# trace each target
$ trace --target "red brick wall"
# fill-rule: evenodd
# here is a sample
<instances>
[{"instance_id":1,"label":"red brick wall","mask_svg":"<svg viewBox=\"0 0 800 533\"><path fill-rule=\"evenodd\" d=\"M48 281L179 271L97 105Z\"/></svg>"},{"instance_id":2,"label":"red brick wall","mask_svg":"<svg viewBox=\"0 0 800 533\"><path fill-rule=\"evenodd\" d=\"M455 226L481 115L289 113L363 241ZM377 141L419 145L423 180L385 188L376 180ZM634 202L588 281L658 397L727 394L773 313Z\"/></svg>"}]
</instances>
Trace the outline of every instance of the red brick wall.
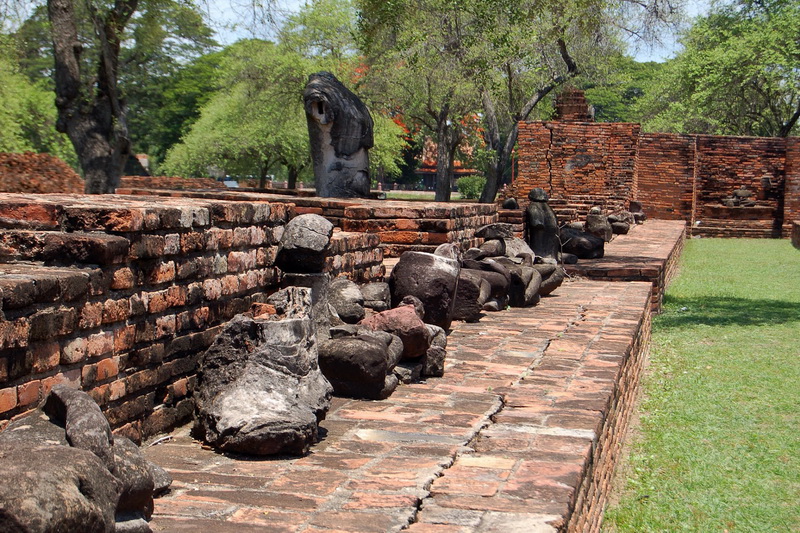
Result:
<instances>
[{"instance_id":1,"label":"red brick wall","mask_svg":"<svg viewBox=\"0 0 800 533\"><path fill-rule=\"evenodd\" d=\"M637 165L638 199L643 205L649 217L661 219L693 221L693 206L694 192L693 187L695 172L695 137L686 135L649 133L640 135Z\"/></svg>"},{"instance_id":2,"label":"red brick wall","mask_svg":"<svg viewBox=\"0 0 800 533\"><path fill-rule=\"evenodd\" d=\"M115 430L137 441L181 423L191 414L195 369L199 357L225 322L276 290L280 274L274 263L279 237L294 212L293 204L258 201L237 202L211 199L104 196L2 194L0 200L0 427L10 418L35 406L55 383L65 382L88 392L100 405ZM364 280L383 276L382 256L377 235L336 232L326 264L331 273Z\"/></svg>"},{"instance_id":3,"label":"red brick wall","mask_svg":"<svg viewBox=\"0 0 800 533\"><path fill-rule=\"evenodd\" d=\"M735 237L739 236L766 237L788 236L790 229L789 221L800 217L800 142L796 139L640 133L640 125L619 123L531 122L520 124L519 150L519 175L514 184L505 190L502 197L516 197L524 208L527 203L527 194L533 187L541 187L549 193L552 205L561 222L583 218L590 207L598 205L610 211L627 206L630 200L639 200L649 217L686 220L693 233L709 236ZM754 193L759 209L736 208L729 212L719 204L742 185Z\"/></svg>"},{"instance_id":4,"label":"red brick wall","mask_svg":"<svg viewBox=\"0 0 800 533\"><path fill-rule=\"evenodd\" d=\"M527 205L527 195L533 187L542 187L553 199L561 199L578 204L599 205L612 210L627 204L636 195L635 172L635 158L640 127L638 124L553 122L529 122L520 124L519 146L519 173L513 185L506 190L505 196L515 196L522 205Z\"/></svg>"},{"instance_id":5,"label":"red brick wall","mask_svg":"<svg viewBox=\"0 0 800 533\"><path fill-rule=\"evenodd\" d=\"M766 191L762 184L762 179L767 178L772 182L775 190L783 190L786 143L783 138L766 138L699 135L697 139L698 162L697 175L697 219L713 216L707 206L720 203L723 198L730 196L733 191L743 185L755 193L759 200L759 204L777 209L780 205L776 195L765 195Z\"/></svg>"},{"instance_id":6,"label":"red brick wall","mask_svg":"<svg viewBox=\"0 0 800 533\"><path fill-rule=\"evenodd\" d=\"M791 233L792 222L800 219L800 137L791 137L786 140L785 188L784 202L783 229L783 235L788 237Z\"/></svg>"}]
</instances>

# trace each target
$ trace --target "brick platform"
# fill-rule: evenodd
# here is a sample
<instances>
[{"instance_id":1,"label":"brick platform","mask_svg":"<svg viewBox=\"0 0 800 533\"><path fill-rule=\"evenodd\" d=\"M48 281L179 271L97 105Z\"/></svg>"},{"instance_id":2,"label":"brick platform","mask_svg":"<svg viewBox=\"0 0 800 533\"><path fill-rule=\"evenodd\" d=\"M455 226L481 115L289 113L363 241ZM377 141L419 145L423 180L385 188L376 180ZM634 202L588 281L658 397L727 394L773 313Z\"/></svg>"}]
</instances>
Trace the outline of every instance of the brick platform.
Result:
<instances>
[{"instance_id":1,"label":"brick platform","mask_svg":"<svg viewBox=\"0 0 800 533\"><path fill-rule=\"evenodd\" d=\"M597 280L630 281L649 281L652 285L652 311L656 313L660 312L664 292L676 269L686 236L686 226L683 221L649 220L643 224L632 227L629 234L617 236L611 242L606 244L604 257L599 259L581 260L575 265L566 265L567 274Z\"/></svg>"},{"instance_id":2,"label":"brick platform","mask_svg":"<svg viewBox=\"0 0 800 533\"><path fill-rule=\"evenodd\" d=\"M479 227L498 221L497 206L493 204L387 200L322 198L311 196L284 195L252 189L219 191L185 191L127 188L117 188L117 194L149 195L260 202L285 202L293 204L296 214L314 213L323 216L346 232L373 233L380 236L380 246L385 257L399 257L405 250L432 252L442 243L457 243L464 249L478 245L483 241L474 237L475 232Z\"/></svg>"},{"instance_id":3,"label":"brick platform","mask_svg":"<svg viewBox=\"0 0 800 533\"><path fill-rule=\"evenodd\" d=\"M415 532L532 531L597 531L611 473L627 423L649 339L651 284L618 283L581 280L567 283L536 307L491 313L476 324L457 323L449 339L447 368L444 377L401 387L384 402L337 399L322 426L324 438L307 457L256 459L217 454L189 438L187 427L174 432L170 441L145 448L146 456L171 471L175 479L170 495L156 501L153 531L212 531L219 532L276 531L395 531L405 528Z\"/></svg>"}]
</instances>

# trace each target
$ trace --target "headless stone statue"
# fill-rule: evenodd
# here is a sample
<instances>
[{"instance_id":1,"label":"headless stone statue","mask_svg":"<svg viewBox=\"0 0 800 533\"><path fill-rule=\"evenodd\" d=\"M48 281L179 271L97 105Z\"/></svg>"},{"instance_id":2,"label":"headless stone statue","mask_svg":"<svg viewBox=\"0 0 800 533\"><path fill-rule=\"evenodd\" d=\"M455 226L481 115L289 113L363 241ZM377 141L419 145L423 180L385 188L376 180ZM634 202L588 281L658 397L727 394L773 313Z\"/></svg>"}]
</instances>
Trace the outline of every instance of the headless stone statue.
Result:
<instances>
[{"instance_id":1,"label":"headless stone statue","mask_svg":"<svg viewBox=\"0 0 800 533\"><path fill-rule=\"evenodd\" d=\"M317 195L321 197L351 198L368 196L370 188L368 149L373 146L373 122L368 109L359 98L338 81L335 76L326 71L310 75L304 93L304 103L307 119Z\"/></svg>"},{"instance_id":2,"label":"headless stone statue","mask_svg":"<svg viewBox=\"0 0 800 533\"><path fill-rule=\"evenodd\" d=\"M529 245L536 255L542 257L548 262L556 262L560 260L561 248L559 237L559 230L556 216L549 204L547 194L542 188L534 188L529 194L530 203L527 208L526 213L527 236Z\"/></svg>"}]
</instances>

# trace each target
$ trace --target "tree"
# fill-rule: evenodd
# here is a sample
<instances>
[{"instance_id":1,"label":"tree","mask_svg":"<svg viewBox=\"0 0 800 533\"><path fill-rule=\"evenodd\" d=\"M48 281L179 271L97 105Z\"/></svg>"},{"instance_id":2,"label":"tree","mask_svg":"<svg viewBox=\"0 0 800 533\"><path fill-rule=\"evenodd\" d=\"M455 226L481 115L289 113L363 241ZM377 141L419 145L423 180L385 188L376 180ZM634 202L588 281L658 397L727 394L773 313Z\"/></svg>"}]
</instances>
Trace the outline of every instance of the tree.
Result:
<instances>
[{"instance_id":1,"label":"tree","mask_svg":"<svg viewBox=\"0 0 800 533\"><path fill-rule=\"evenodd\" d=\"M800 116L800 5L791 0L735 0L716 7L709 15L697 19L682 39L684 49L666 66L653 91L642 101L641 112L645 116L644 127L649 130L697 133L786 137L797 131L797 123Z\"/></svg>"},{"instance_id":2,"label":"tree","mask_svg":"<svg viewBox=\"0 0 800 533\"><path fill-rule=\"evenodd\" d=\"M51 92L40 83L31 82L18 68L13 40L4 37L0 39L0 97L0 152L19 152L24 151L49 152L74 165L76 161L74 152L69 145L69 141L55 130L56 112Z\"/></svg>"},{"instance_id":3,"label":"tree","mask_svg":"<svg viewBox=\"0 0 800 533\"><path fill-rule=\"evenodd\" d=\"M477 89L465 75L458 54L463 47L460 39L465 26L461 11L454 8L454 3L443 0L424 0L420 2L394 2L390 3L364 0L359 2L360 12L361 44L369 56L369 79L370 93L383 96L386 107L400 109L405 117L432 135L437 147L435 200L446 201L450 199L455 154L465 135L462 125L466 117L475 113Z\"/></svg>"},{"instance_id":4,"label":"tree","mask_svg":"<svg viewBox=\"0 0 800 533\"><path fill-rule=\"evenodd\" d=\"M221 88L202 109L200 118L183 138L168 154L165 166L171 172L181 174L204 174L211 165L221 167L227 174L260 176L263 184L266 174L278 164L286 169L289 187L294 187L297 179L310 160L307 128L302 96L309 73L321 70L332 71L343 80L356 79L358 63L351 33L354 16L351 2L344 0L322 0L305 6L297 15L290 17L278 33L280 40L277 44L259 40L241 41L223 51ZM403 146L402 131L388 116L373 109L375 146L371 152L372 173L399 173L398 164Z\"/></svg>"},{"instance_id":5,"label":"tree","mask_svg":"<svg viewBox=\"0 0 800 533\"><path fill-rule=\"evenodd\" d=\"M589 80L579 83L579 88L583 90L588 101L594 109L595 120L599 122L641 122L638 104L651 89L663 67L663 63L651 62L640 63L625 54L616 54L610 58L607 71L603 76L596 80Z\"/></svg>"},{"instance_id":6,"label":"tree","mask_svg":"<svg viewBox=\"0 0 800 533\"><path fill-rule=\"evenodd\" d=\"M631 4L644 5L646 17L636 22L645 22L656 15L675 12L666 0L654 0L650 2L609 2L605 0L572 1L470 0L455 2L444 0L423 0L400 2L380 2L373 0L360 0L364 44L368 54L389 57L389 68L402 69L409 78L416 78L418 89L409 91L435 104L427 109L430 118L439 118L429 128L435 131L440 154L437 163L437 200L446 199L449 195L439 194L443 187L449 187L449 177L442 161L453 153L457 144L453 129L453 102L457 101L467 109L466 116L479 110L483 120L487 159L487 182L481 198L481 202L493 202L503 176L507 171L516 141L518 122L529 118L537 106L556 88L579 73L578 64L584 64L583 72L592 72L591 63L603 59L607 51L619 48L619 15L628 12ZM429 85L438 90L439 98L431 99L425 91ZM652 27L645 24L628 27L634 32ZM463 102L455 99L456 95L463 96ZM403 81L407 85L413 87L413 82ZM427 81L436 76L434 84Z\"/></svg>"}]
</instances>

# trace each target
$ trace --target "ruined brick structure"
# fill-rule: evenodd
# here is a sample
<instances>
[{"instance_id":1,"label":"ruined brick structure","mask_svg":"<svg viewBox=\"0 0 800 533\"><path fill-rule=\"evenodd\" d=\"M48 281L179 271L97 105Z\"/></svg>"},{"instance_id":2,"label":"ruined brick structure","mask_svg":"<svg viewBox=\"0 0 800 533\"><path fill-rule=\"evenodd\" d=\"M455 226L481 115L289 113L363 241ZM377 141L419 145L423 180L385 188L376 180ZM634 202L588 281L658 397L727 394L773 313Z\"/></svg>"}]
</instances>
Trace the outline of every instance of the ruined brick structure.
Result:
<instances>
[{"instance_id":1,"label":"ruined brick structure","mask_svg":"<svg viewBox=\"0 0 800 533\"><path fill-rule=\"evenodd\" d=\"M295 214L293 204L276 202L238 202L192 198L143 198L124 196L31 195L0 195L0 312L0 420L6 420L35 406L56 383L68 383L86 390L99 403L115 430L137 441L171 427L187 418L193 407L188 399L193 387L197 359L225 323L278 288L280 272L274 265L278 240L287 221ZM383 256L378 235L336 232L326 259L326 270L333 275L345 275L359 282L383 277Z\"/></svg>"},{"instance_id":2,"label":"ruined brick structure","mask_svg":"<svg viewBox=\"0 0 800 533\"><path fill-rule=\"evenodd\" d=\"M529 190L539 186L549 193L552 205L563 222L584 216L591 206L598 205L609 211L626 207L631 200L639 200L650 218L686 220L694 235L772 237L789 236L791 221L798 218L800 211L800 138L769 138L643 133L639 124L572 122L526 122L520 124L519 147L519 174L513 185L505 189L504 197L513 196L525 204ZM757 202L755 207L725 208L720 201L742 185L753 192Z\"/></svg>"}]
</instances>

